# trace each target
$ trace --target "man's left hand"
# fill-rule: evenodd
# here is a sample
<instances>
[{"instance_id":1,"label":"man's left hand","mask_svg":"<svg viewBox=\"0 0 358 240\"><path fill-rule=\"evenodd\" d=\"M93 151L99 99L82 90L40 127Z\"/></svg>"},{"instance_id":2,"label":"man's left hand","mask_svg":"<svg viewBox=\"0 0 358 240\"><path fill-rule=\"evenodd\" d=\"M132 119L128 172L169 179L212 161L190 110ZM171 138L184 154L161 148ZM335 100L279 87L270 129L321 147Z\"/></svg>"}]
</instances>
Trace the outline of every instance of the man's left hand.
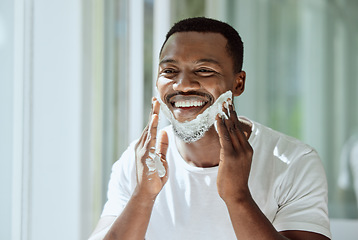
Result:
<instances>
[{"instance_id":1,"label":"man's left hand","mask_svg":"<svg viewBox=\"0 0 358 240\"><path fill-rule=\"evenodd\" d=\"M228 119L217 116L216 119L221 148L220 153L220 160L217 181L218 192L221 198L228 204L228 203L246 200L251 197L248 185L248 180L252 162L253 150L241 128L241 124L237 116L231 101L230 99L227 108L223 105L223 110L226 115L229 116Z\"/></svg>"}]
</instances>

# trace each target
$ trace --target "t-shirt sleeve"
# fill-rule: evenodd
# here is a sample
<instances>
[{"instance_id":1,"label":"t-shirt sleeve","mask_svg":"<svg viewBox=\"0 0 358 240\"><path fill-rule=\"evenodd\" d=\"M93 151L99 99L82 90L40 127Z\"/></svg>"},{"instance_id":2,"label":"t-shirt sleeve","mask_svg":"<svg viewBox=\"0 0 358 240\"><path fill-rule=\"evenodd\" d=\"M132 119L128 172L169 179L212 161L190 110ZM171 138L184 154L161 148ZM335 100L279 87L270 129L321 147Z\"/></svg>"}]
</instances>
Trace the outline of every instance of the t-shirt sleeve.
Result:
<instances>
[{"instance_id":1,"label":"t-shirt sleeve","mask_svg":"<svg viewBox=\"0 0 358 240\"><path fill-rule=\"evenodd\" d=\"M280 186L276 193L279 208L273 223L274 227L279 231L292 230L299 230L319 233L328 237L331 238L329 223L327 204L328 200L326 175L319 157L317 153L313 150L292 161Z\"/></svg>"},{"instance_id":2,"label":"t-shirt sleeve","mask_svg":"<svg viewBox=\"0 0 358 240\"><path fill-rule=\"evenodd\" d=\"M132 143L128 148L122 155L119 160L114 163L112 167L112 170L108 186L107 197L107 201L104 206L101 217L106 216L116 216L120 215L130 198L132 194L134 188L136 184L135 161L134 144Z\"/></svg>"}]
</instances>

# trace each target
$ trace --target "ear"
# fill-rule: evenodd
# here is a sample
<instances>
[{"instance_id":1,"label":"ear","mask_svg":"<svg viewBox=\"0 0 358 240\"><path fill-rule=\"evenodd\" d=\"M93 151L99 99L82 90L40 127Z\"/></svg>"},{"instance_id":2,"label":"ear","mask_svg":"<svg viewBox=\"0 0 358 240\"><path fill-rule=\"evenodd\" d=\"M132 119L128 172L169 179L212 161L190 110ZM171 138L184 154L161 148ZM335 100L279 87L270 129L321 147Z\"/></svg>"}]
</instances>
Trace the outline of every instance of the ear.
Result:
<instances>
[{"instance_id":1,"label":"ear","mask_svg":"<svg viewBox=\"0 0 358 240\"><path fill-rule=\"evenodd\" d=\"M246 74L243 70L235 75L235 79L233 84L233 95L235 96L239 96L244 92L245 86Z\"/></svg>"}]
</instances>

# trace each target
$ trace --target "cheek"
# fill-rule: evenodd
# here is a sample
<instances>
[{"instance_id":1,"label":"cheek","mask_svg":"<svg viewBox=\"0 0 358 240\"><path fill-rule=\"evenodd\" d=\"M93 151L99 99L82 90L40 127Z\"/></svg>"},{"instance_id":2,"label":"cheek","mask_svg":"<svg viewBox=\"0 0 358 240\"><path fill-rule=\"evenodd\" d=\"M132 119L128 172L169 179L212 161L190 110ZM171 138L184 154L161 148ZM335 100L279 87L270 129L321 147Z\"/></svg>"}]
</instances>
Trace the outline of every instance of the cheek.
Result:
<instances>
[{"instance_id":1,"label":"cheek","mask_svg":"<svg viewBox=\"0 0 358 240\"><path fill-rule=\"evenodd\" d=\"M227 91L227 90L231 90L230 86L229 86L222 81L217 81L209 82L209 81L202 85L204 89L208 92L216 99L223 93Z\"/></svg>"},{"instance_id":2,"label":"cheek","mask_svg":"<svg viewBox=\"0 0 358 240\"><path fill-rule=\"evenodd\" d=\"M156 84L157 88L160 89L158 88L163 88L167 87L173 83L173 80L163 77L158 77Z\"/></svg>"},{"instance_id":3,"label":"cheek","mask_svg":"<svg viewBox=\"0 0 358 240\"><path fill-rule=\"evenodd\" d=\"M158 92L161 98L163 99L163 96L169 92L171 91L172 80L163 77L159 77L157 80L156 85Z\"/></svg>"}]
</instances>

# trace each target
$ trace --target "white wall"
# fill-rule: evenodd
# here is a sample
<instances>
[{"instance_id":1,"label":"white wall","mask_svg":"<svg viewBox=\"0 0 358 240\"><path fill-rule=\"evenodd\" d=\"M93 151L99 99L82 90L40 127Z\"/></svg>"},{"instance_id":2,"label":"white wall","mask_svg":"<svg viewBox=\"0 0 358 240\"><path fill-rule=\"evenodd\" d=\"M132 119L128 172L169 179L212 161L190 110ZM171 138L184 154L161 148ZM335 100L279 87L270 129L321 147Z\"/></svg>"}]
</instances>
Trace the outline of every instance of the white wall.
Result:
<instances>
[{"instance_id":1,"label":"white wall","mask_svg":"<svg viewBox=\"0 0 358 240\"><path fill-rule=\"evenodd\" d=\"M84 92L91 83L90 79L83 80L84 54L86 50L83 46L83 25L82 0L31 1L17 0L14 5L16 18L15 29L15 50L14 103L14 133L15 138L14 155L14 167L13 208L13 221L12 240L40 240L44 239L59 240L65 239L70 240L85 239L90 233L90 214L91 200L86 195L91 192L91 183L88 178L91 167L91 158L85 159L89 154L87 125L89 120L84 117L89 102L84 96L90 99L90 94Z\"/></svg>"},{"instance_id":2,"label":"white wall","mask_svg":"<svg viewBox=\"0 0 358 240\"><path fill-rule=\"evenodd\" d=\"M332 238L334 240L356 240L358 235L358 221L353 219L330 219Z\"/></svg>"},{"instance_id":3,"label":"white wall","mask_svg":"<svg viewBox=\"0 0 358 240\"><path fill-rule=\"evenodd\" d=\"M33 58L33 125L32 148L33 152L32 159L32 195L31 202L30 233L31 239L48 239L50 235L52 239L79 239L80 233L80 217L79 207L80 201L81 139L81 34L81 1L37 1L34 7Z\"/></svg>"},{"instance_id":4,"label":"white wall","mask_svg":"<svg viewBox=\"0 0 358 240\"><path fill-rule=\"evenodd\" d=\"M0 3L0 191L0 239L10 239L11 233L11 200L12 170L12 127L13 113L12 109L13 103L13 84L12 80L13 76L13 57L14 53L13 44L13 4L12 0L2 0Z\"/></svg>"}]
</instances>

